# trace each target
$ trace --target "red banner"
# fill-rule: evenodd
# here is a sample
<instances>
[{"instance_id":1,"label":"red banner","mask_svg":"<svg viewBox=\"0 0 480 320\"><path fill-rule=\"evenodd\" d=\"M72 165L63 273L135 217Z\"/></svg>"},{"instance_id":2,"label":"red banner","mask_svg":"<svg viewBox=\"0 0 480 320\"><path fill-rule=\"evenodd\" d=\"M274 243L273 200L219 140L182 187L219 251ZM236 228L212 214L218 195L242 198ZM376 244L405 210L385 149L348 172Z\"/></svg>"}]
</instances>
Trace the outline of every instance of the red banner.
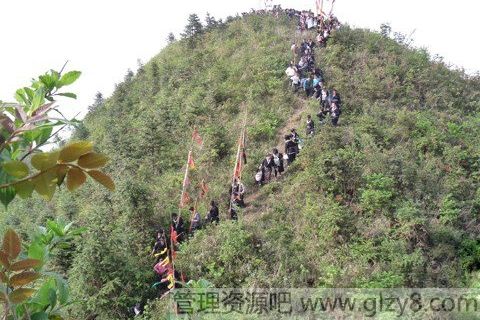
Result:
<instances>
[{"instance_id":1,"label":"red banner","mask_svg":"<svg viewBox=\"0 0 480 320\"><path fill-rule=\"evenodd\" d=\"M203 140L198 132L197 128L195 127L193 132L192 135L192 141L195 141L199 146L203 145Z\"/></svg>"}]
</instances>

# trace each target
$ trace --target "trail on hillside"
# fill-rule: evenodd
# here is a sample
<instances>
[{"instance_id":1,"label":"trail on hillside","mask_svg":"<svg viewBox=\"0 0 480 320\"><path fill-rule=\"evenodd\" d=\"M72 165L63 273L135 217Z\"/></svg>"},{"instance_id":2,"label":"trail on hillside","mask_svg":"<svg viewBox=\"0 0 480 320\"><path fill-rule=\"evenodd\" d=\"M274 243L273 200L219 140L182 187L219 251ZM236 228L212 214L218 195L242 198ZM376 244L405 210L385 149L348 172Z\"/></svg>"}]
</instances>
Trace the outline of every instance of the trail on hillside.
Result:
<instances>
[{"instance_id":1,"label":"trail on hillside","mask_svg":"<svg viewBox=\"0 0 480 320\"><path fill-rule=\"evenodd\" d=\"M283 151L285 142L284 141L284 136L290 133L290 129L294 128L298 129L301 124L302 114L308 107L308 100L301 97L297 95L294 111L282 128L278 130L275 147L281 152ZM255 185L251 190L251 192L247 192L245 199L246 208L243 211L244 220L250 222L256 217L252 213L256 211L262 207L263 202L261 196L265 195L262 191L261 187ZM279 177L271 181L281 181L286 173L288 171L285 171L282 176ZM268 150L269 153L272 150Z\"/></svg>"}]
</instances>

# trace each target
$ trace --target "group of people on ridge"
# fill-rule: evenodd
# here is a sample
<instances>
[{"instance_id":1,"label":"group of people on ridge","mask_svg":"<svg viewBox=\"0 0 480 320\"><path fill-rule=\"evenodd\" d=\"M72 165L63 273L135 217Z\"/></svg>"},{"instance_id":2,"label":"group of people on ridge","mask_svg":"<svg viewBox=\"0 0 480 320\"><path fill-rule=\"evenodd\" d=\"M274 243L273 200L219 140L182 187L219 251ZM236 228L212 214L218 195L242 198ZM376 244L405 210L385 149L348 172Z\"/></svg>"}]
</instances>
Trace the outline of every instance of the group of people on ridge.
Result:
<instances>
[{"instance_id":1,"label":"group of people on ridge","mask_svg":"<svg viewBox=\"0 0 480 320\"><path fill-rule=\"evenodd\" d=\"M311 11L297 11L293 9L284 10L288 16L292 18L298 18L298 29L302 31L313 29L317 30L316 42L311 39L308 40L304 39L300 45L293 43L291 47L293 58L285 72L291 81L291 85L296 93L301 89L307 98L312 98L319 101L319 110L317 114L320 123L323 124L328 114L330 114L331 122L333 126L337 126L341 112L341 99L336 89L327 90L324 84L324 76L322 71L315 63L315 54L314 49L325 46L326 42L330 36L331 32L339 26L338 20L332 14L326 19L322 16L315 17ZM258 168L255 175L255 180L258 185L262 185L279 176L285 171L286 164L290 165L296 158L302 147L303 141L295 129L291 129L290 134L284 136L285 145L284 154L280 153L277 148L273 148L272 153L267 154ZM315 133L315 124L311 116L308 114L306 124L306 136L311 138ZM294 62L298 59L298 63Z\"/></svg>"},{"instance_id":2,"label":"group of people on ridge","mask_svg":"<svg viewBox=\"0 0 480 320\"><path fill-rule=\"evenodd\" d=\"M308 40L304 39L300 45L293 43L291 49L294 60L291 61L285 72L291 81L291 85L295 92L302 90L307 98L313 98L319 101L319 112L316 114L322 124L328 114L330 114L332 125L337 126L341 112L341 97L335 89L328 90L324 84L324 78L322 70L315 65L315 55L314 49L325 45L325 41L329 38L331 31L339 26L338 20L331 15L326 21L322 16L313 21L318 21L318 26L314 24L317 28L317 43L310 39ZM304 20L311 17L314 13L308 12L300 13L299 29L304 31ZM313 121L309 119L307 125L307 135L314 132L314 126ZM295 62L299 56L298 63ZM307 30L309 25L307 22Z\"/></svg>"}]
</instances>

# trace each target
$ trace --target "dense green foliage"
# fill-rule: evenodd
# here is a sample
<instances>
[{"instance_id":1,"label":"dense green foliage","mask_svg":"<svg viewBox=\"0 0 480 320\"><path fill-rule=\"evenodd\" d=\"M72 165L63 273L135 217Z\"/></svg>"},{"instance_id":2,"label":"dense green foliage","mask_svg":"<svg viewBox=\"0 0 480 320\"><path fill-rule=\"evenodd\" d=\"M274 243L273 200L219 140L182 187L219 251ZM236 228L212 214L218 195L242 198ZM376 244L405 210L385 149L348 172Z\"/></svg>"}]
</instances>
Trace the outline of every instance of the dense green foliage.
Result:
<instances>
[{"instance_id":1,"label":"dense green foliage","mask_svg":"<svg viewBox=\"0 0 480 320\"><path fill-rule=\"evenodd\" d=\"M221 214L225 221L228 186L244 109L248 107L248 164L244 181L255 199L239 223L223 221L219 226L200 231L179 253L178 266L192 279L205 278L217 286L261 286L284 287L326 286L343 287L454 286L472 285L471 276L480 266L477 219L480 207L479 168L480 80L448 68L423 50L414 50L379 33L343 27L334 34L326 49L317 52L317 60L324 71L328 87L335 86L342 96L343 112L339 127L321 126L314 138L308 140L299 158L282 179L257 190L252 183L254 169L266 152L279 143L279 133L294 113L300 112L301 124L295 121L287 123L302 128L307 114L316 114L317 103L303 101L290 91L284 73L290 54L290 43L303 37L288 18L249 16L217 25L191 38L173 42L134 75L129 73L110 98L95 104L76 136L93 140L100 151L112 156L109 168L118 190L111 194L89 185L73 194L59 192L51 205L33 199L13 205L5 215L5 223L23 231L50 217L72 219L88 229L63 267L69 278L74 297L81 301L70 310L78 318L116 319L124 317L136 302L154 298L152 262L148 255L155 230L168 225L170 212L176 212L192 128L197 125L205 142L203 150L195 150L196 170L191 178L193 186L204 176L210 188L208 197L220 201ZM206 203L201 203L200 212L205 213Z\"/></svg>"}]
</instances>

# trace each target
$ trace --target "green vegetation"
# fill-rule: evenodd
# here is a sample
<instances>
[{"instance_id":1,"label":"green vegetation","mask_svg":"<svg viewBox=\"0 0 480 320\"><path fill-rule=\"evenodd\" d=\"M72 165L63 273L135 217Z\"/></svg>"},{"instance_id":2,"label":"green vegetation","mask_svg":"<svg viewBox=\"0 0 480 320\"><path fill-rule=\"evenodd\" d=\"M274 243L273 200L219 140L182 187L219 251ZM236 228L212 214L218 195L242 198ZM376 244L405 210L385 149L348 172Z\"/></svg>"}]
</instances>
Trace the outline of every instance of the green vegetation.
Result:
<instances>
[{"instance_id":1,"label":"green vegetation","mask_svg":"<svg viewBox=\"0 0 480 320\"><path fill-rule=\"evenodd\" d=\"M327 125L320 127L315 137L308 140L297 162L287 170L285 177L258 190L253 185L254 170L267 151L279 144L279 133L294 113L300 112L301 123L291 122L302 130L307 114L316 114L317 103L304 101L289 91L284 71L291 57L290 42L303 38L296 31L295 23L285 18L249 16L220 22L187 39L174 41L135 74L129 73L109 99L99 99L73 138L93 140L100 153L109 154L111 161L106 169L116 182L116 192L110 193L90 183L73 193L58 192L48 204L37 198L13 202L2 216L2 228L11 227L23 234L49 219L73 220L87 229L75 246L66 251L68 258L55 260L54 264L68 277L75 303L68 310L76 318L117 319L127 317L128 311L137 301L154 300L152 261L148 256L156 229L168 226L170 213L176 211L192 129L197 125L205 142L203 149L194 154L197 169L192 175L192 186L205 176L210 190L207 198L219 200L223 221L219 226L201 230L179 251L177 267L193 279L205 278L215 286L316 287L450 287L477 286L480 245L477 234L480 205L479 170L480 79L452 70L423 50L412 49L388 37L388 29L382 34L345 26L333 34L327 48L317 52L317 61L324 71L328 87L336 86L343 99L343 112L338 129ZM255 202L238 224L225 221L228 190L244 108L248 108L248 163L244 182L255 196ZM165 301L156 301L148 308L152 319L164 319ZM200 210L204 216L207 203L201 203Z\"/></svg>"}]
</instances>

